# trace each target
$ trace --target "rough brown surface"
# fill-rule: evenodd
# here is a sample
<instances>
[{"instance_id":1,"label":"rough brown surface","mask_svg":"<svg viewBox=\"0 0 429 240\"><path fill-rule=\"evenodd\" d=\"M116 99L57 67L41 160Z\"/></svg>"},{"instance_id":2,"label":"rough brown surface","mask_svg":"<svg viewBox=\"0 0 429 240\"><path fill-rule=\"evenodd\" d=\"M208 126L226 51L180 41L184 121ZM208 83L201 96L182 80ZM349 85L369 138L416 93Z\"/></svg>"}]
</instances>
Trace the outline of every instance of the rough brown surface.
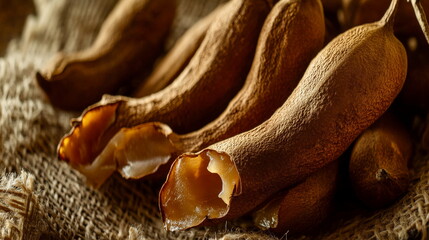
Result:
<instances>
[{"instance_id":1,"label":"rough brown surface","mask_svg":"<svg viewBox=\"0 0 429 240\"><path fill-rule=\"evenodd\" d=\"M91 47L81 51L69 53L59 52L36 74L37 81L44 91L54 106L67 110L82 110L99 100L103 94L114 93L144 70L148 71L163 49L164 43L169 31L176 12L176 0L124 0L119 2L103 24L97 37Z\"/></svg>"},{"instance_id":2,"label":"rough brown surface","mask_svg":"<svg viewBox=\"0 0 429 240\"><path fill-rule=\"evenodd\" d=\"M253 129L212 145L198 153L183 154L176 159L170 172L181 163L181 159L213 151L224 155L233 161L240 176L241 181L232 194L227 213L223 218L213 220L234 219L250 211L278 191L296 184L312 173L339 157L362 131L368 127L387 110L401 89L405 80L407 68L407 59L404 47L393 35L392 17L394 12L392 7L381 21L377 23L359 26L340 35L329 43L312 61L295 89L283 105L265 122ZM209 216L206 222L212 221Z\"/></svg>"},{"instance_id":3,"label":"rough brown surface","mask_svg":"<svg viewBox=\"0 0 429 240\"><path fill-rule=\"evenodd\" d=\"M160 90L169 84L182 72L194 55L200 46L206 35L207 31L211 24L215 19L217 12L221 12L221 5L218 8L200 20L189 28L177 41L174 45L156 65L148 77L144 80L133 94L133 97L139 98L156 92Z\"/></svg>"},{"instance_id":4,"label":"rough brown surface","mask_svg":"<svg viewBox=\"0 0 429 240\"><path fill-rule=\"evenodd\" d=\"M363 132L356 141L352 149L349 166L349 171L351 182L357 196L367 205L374 208L380 208L388 205L399 198L407 191L410 181L410 172L408 166L412 151L412 142L411 137L406 128L388 111L370 127Z\"/></svg>"},{"instance_id":5,"label":"rough brown surface","mask_svg":"<svg viewBox=\"0 0 429 240\"><path fill-rule=\"evenodd\" d=\"M159 121L168 125L177 132L186 132L197 129L205 123L219 115L243 84L250 67L253 58L258 36L263 23L270 9L268 2L261 0L254 1L238 0L232 0L215 19L209 29L206 36L201 45L187 66L172 84L157 93L141 98L107 97L83 112L82 117L72 123L73 127L70 134L61 141L60 148L67 148L66 139L77 138L73 140L76 147L68 151L88 153L79 155L86 160L76 159L71 159L69 155L60 155L62 159L71 162L78 162L91 163L103 149L113 136L123 127L131 127L148 122ZM109 108L110 104L117 104L117 108L113 117L113 121L107 128L95 133L98 142L91 141L83 137L79 137L79 132L91 131L93 127L99 125L98 121L84 127L85 117L93 111L103 111L103 107Z\"/></svg>"},{"instance_id":6,"label":"rough brown surface","mask_svg":"<svg viewBox=\"0 0 429 240\"><path fill-rule=\"evenodd\" d=\"M43 209L37 217L47 229L41 227L26 232L28 239L194 239L260 239L269 240L278 239L271 235L234 225L230 221L218 228L194 229L172 234L163 230L156 201L156 185L146 182L123 181L116 176L98 191L85 186L82 175L56 159L55 147L58 141L69 127L69 118L78 114L57 110L44 100L41 92L37 90L33 77L36 69L58 50L74 51L87 48L94 39L102 21L117 1L111 0L47 0L36 2L37 16L30 16L20 40L10 42L6 56L0 58L0 169L7 173L26 170L34 175L34 192L39 198L38 204ZM418 152L413 162L412 182L408 193L399 201L387 209L371 212L362 211L350 217L328 222L331 227L325 229L318 235L307 239L419 239L427 236L429 208L429 157ZM193 0L182 0L179 5L180 21L174 22L174 36L179 35L199 18L206 14L221 2L216 0L205 1ZM10 186L11 181L0 182L1 186ZM28 220L24 223L30 226L33 221Z\"/></svg>"},{"instance_id":7,"label":"rough brown surface","mask_svg":"<svg viewBox=\"0 0 429 240\"><path fill-rule=\"evenodd\" d=\"M302 234L311 232L318 228L321 223L329 216L333 209L334 197L338 179L338 166L339 160L337 160L311 175L304 181L296 186L281 193L274 197L264 206L278 207L276 219L270 229L279 236L286 234L295 236L298 234ZM253 215L254 222L260 226L263 225L261 221L258 224L257 219L264 216L268 221L272 216L264 212L264 207L259 210L255 211Z\"/></svg>"},{"instance_id":8,"label":"rough brown surface","mask_svg":"<svg viewBox=\"0 0 429 240\"><path fill-rule=\"evenodd\" d=\"M267 18L261 31L253 63L242 90L233 98L223 113L217 118L199 130L178 137L184 147L183 152L191 152L198 151L212 144L253 128L269 118L285 101L297 85L309 63L322 47L325 33L323 11L320 0L304 0L302 1L280 1L275 5Z\"/></svg>"},{"instance_id":9,"label":"rough brown surface","mask_svg":"<svg viewBox=\"0 0 429 240\"><path fill-rule=\"evenodd\" d=\"M172 162L180 153L198 151L211 144L251 129L269 118L279 106L280 107L293 90L302 76L310 61L322 47L324 39L324 20L322 7L320 1L314 0L296 1L280 1L275 5L265 21L258 39L258 43L252 65L243 87L232 100L220 116L199 130L187 134L179 135L175 134L170 127L162 123L156 123L159 134L164 135L167 141L162 141L168 146L161 146L171 149L169 163L162 168L167 169ZM141 125L133 127L136 136L140 134L140 136L128 141L130 145L134 142L149 144L155 144L156 140L150 138L150 130L145 133ZM138 155L139 162L152 161L154 156L159 157L158 165L166 164L164 157L166 152L158 150L158 155L154 154L148 155ZM138 178L146 175L142 173L127 177ZM124 166L117 160L117 168L120 169ZM103 151L112 143L112 139ZM134 150L136 154L140 148ZM161 175L165 178L166 172ZM303 25L308 26L303 30ZM145 139L142 135L149 136Z\"/></svg>"}]
</instances>

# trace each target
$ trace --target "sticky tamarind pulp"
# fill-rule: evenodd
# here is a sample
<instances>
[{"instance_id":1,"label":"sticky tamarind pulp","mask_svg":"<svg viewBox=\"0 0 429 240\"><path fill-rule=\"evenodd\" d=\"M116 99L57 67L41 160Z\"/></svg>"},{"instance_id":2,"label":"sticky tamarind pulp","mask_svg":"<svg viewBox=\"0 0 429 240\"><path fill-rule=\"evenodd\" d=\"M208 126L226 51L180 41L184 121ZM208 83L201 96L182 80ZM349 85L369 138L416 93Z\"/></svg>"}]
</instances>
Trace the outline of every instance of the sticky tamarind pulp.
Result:
<instances>
[{"instance_id":1,"label":"sticky tamarind pulp","mask_svg":"<svg viewBox=\"0 0 429 240\"><path fill-rule=\"evenodd\" d=\"M99 100L104 93L112 93L122 86L143 68L150 68L153 63L163 49L163 45L175 16L176 0L121 0L105 21L95 41L91 47L83 51L72 53L57 53L36 75L37 82L44 91L53 105L68 110L81 110Z\"/></svg>"},{"instance_id":2,"label":"sticky tamarind pulp","mask_svg":"<svg viewBox=\"0 0 429 240\"><path fill-rule=\"evenodd\" d=\"M61 140L58 149L59 158L69 162L72 166L85 173L85 168L92 169L96 166L101 166L105 169L116 168L115 158L105 158L106 154L101 154L106 145L121 128L129 128L147 122L160 121L168 125L177 132L189 132L199 128L219 115L243 84L250 67L256 47L257 39L263 23L271 7L267 1L263 0L250 1L244 0L231 0L222 10L221 14L217 15L207 32L206 36L192 59L184 70L173 83L166 88L156 93L143 98L108 97L84 111L80 118L72 122L73 127L70 133ZM88 180L96 185L101 184L110 174L100 175L93 175L87 174ZM158 128L154 123L148 126L155 132ZM106 152L112 150L106 148ZM97 161L96 158L101 155Z\"/></svg>"},{"instance_id":3,"label":"sticky tamarind pulp","mask_svg":"<svg viewBox=\"0 0 429 240\"><path fill-rule=\"evenodd\" d=\"M368 206L375 208L384 207L396 200L405 193L408 188L410 180L408 165L412 152L412 141L408 132L394 116L390 114L385 114L370 127L362 133L356 141L353 147L350 159L349 168L350 179L356 194L360 200Z\"/></svg>"},{"instance_id":4,"label":"sticky tamarind pulp","mask_svg":"<svg viewBox=\"0 0 429 240\"><path fill-rule=\"evenodd\" d=\"M183 154L176 159L160 192L160 207L165 227L169 230L178 230L221 221L238 217L250 211L278 191L296 184L339 157L362 131L368 127L385 112L399 92L404 82L407 68L406 50L393 34L393 21L399 0L394 0L381 20L375 23L359 26L343 33L329 43L312 61L295 89L283 105L265 122L253 129L212 145L197 153Z\"/></svg>"},{"instance_id":5,"label":"sticky tamarind pulp","mask_svg":"<svg viewBox=\"0 0 429 240\"><path fill-rule=\"evenodd\" d=\"M129 146L124 151L136 153L142 149L141 145L154 144L166 144L157 148L170 149L170 159L174 160L180 153L197 151L211 144L251 129L269 118L279 106L280 107L296 86L306 68L311 60L323 46L324 38L324 23L323 10L319 1L315 0L296 1L284 0L277 3L266 20L260 34L254 60L244 86L220 116L202 128L191 133L180 135L175 134L167 125L160 123L150 123L157 126L158 134L153 134L153 128L137 126L132 129L121 131L116 135L128 133L127 143L122 144ZM149 155L143 153L138 157L134 157L140 164L131 159L117 159L119 172L126 178L140 178L154 171L153 169L167 163L165 157L167 152L161 150L158 164L154 164L153 154ZM120 136L115 136L109 144L117 144L115 139L125 139ZM159 137L166 136L166 141L159 141ZM152 162L150 165L144 164L145 161ZM154 136L153 140L147 136ZM307 27L302 29L303 24Z\"/></svg>"}]
</instances>

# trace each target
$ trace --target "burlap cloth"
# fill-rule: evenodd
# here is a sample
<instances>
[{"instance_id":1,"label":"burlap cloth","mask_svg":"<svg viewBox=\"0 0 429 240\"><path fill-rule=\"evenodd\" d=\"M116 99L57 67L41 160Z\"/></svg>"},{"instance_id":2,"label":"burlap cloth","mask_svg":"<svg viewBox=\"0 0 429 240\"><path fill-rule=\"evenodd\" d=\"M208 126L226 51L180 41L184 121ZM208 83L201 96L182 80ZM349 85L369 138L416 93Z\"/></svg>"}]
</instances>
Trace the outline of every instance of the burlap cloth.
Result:
<instances>
[{"instance_id":1,"label":"burlap cloth","mask_svg":"<svg viewBox=\"0 0 429 240\"><path fill-rule=\"evenodd\" d=\"M101 24L117 0L33 0L0 0L0 54L4 54L0 60L0 167L2 174L0 181L0 238L5 239L194 239L198 238L251 239L271 239L273 236L247 228L242 224L227 223L220 226L209 228L201 228L175 233L167 233L163 228L157 206L157 184L143 181L137 182L128 182L115 175L98 191L85 186L82 176L64 163L57 160L55 154L56 146L60 138L69 128L69 119L79 114L67 112L52 108L35 84L34 77L35 71L54 53L60 50L71 51L85 48L91 44ZM427 157L419 156L415 161L415 179L407 195L388 209L372 212L360 212L355 216L333 221L317 235L308 238L342 239L428 239L427 233L429 216L429 178ZM205 15L224 0L203 1L199 0L181 0L178 15L169 45L198 18ZM286 234L282 239L289 239Z\"/></svg>"}]
</instances>

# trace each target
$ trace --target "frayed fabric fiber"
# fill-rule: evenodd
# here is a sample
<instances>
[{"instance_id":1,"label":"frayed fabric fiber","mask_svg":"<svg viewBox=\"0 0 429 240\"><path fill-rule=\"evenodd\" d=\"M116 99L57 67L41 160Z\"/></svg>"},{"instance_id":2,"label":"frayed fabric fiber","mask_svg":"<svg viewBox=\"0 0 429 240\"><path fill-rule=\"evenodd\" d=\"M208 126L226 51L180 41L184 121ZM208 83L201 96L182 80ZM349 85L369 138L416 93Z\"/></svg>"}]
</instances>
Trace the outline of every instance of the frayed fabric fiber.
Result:
<instances>
[{"instance_id":1,"label":"frayed fabric fiber","mask_svg":"<svg viewBox=\"0 0 429 240\"><path fill-rule=\"evenodd\" d=\"M164 230L157 203L159 184L146 181L127 181L115 174L99 189L94 189L86 185L83 176L66 164L56 159L56 146L63 135L68 132L70 119L80 114L76 112L67 112L52 107L38 87L34 78L35 74L52 55L59 51L70 52L85 49L93 42L103 21L116 4L118 0L13 0L20 3L11 7L16 8L25 8L26 16L19 15L10 17L23 18L22 31L17 35L15 28L10 38L0 43L0 82L0 168L1 172L0 185L0 238L5 239L205 239L279 239L268 233L262 232L239 222L228 223L213 227L197 228L179 232L168 232ZM294 237L298 239L428 239L429 203L429 163L427 154L417 154L414 160L414 180L408 193L400 200L390 207L379 211L367 212L336 221L325 229L320 230L317 235ZM200 18L206 15L225 0L178 0L178 11L171 35L166 45L166 49L187 29ZM5 11L15 11L12 9L0 8L0 14ZM292 239L285 234L281 239Z\"/></svg>"}]
</instances>

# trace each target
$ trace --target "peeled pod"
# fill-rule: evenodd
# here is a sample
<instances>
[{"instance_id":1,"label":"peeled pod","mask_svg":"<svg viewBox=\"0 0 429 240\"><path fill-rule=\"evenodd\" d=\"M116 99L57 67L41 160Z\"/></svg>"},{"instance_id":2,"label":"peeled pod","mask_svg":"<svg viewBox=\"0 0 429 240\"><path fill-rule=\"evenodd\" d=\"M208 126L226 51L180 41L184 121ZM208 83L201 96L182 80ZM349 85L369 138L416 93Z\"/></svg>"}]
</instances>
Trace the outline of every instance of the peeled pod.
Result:
<instances>
[{"instance_id":1,"label":"peeled pod","mask_svg":"<svg viewBox=\"0 0 429 240\"><path fill-rule=\"evenodd\" d=\"M407 66L407 59L404 47L393 35L393 21L399 0L394 0L381 20L375 23L364 25L348 30L331 41L312 61L295 89L282 106L265 122L253 129L212 145L197 153L187 153L180 156L175 160L160 193L160 207L165 226L169 230L178 230L235 218L247 213L279 191L297 184L313 173L337 159L358 136L386 111L401 89L406 76Z\"/></svg>"},{"instance_id":2,"label":"peeled pod","mask_svg":"<svg viewBox=\"0 0 429 240\"><path fill-rule=\"evenodd\" d=\"M124 145L128 145L127 152L133 152L137 155L141 145L153 144L159 148L165 149L165 151L159 151L158 163L154 160L155 154L149 156L142 152L137 158L139 163L127 160L118 165L120 171L125 178L141 178L162 165L169 163L182 153L197 151L214 143L253 128L269 118L284 102L296 86L311 60L323 46L324 38L324 20L322 7L319 0L291 1L279 1L274 7L267 18L261 31L253 63L243 87L231 101L222 114L214 120L200 129L190 133L180 135L174 133L170 127L161 123L146 123L126 130L133 134ZM157 126L157 130L147 127L150 125ZM143 162L153 162L148 166ZM307 25L306 29L302 29L302 25ZM164 136L164 141L158 141ZM117 136L124 132L120 131ZM158 134L153 133L158 130Z\"/></svg>"},{"instance_id":3,"label":"peeled pod","mask_svg":"<svg viewBox=\"0 0 429 240\"><path fill-rule=\"evenodd\" d=\"M284 0L278 2L271 11L265 22L259 38L257 50L250 72L242 89L219 117L202 128L191 133L177 136L185 147L184 151L197 151L214 143L251 129L268 119L284 102L292 92L301 78L310 62L323 47L325 34L323 10L319 0ZM302 29L303 24L306 28Z\"/></svg>"},{"instance_id":4,"label":"peeled pod","mask_svg":"<svg viewBox=\"0 0 429 240\"><path fill-rule=\"evenodd\" d=\"M62 139L58 147L59 158L68 162L75 168L84 174L92 185L98 186L102 183L115 171L117 164L116 157L109 153L114 153L116 148L120 152L131 145L123 144L115 140L120 139L134 138L135 134L127 129L143 123L159 121L169 125L173 129L178 132L189 132L199 128L220 114L226 107L228 103L243 85L245 79L250 67L255 51L258 35L271 6L266 0L249 1L245 0L232 0L225 5L210 26L202 43L184 70L169 86L158 92L143 98L131 98L106 96L99 103L95 104L84 111L80 118L72 121L72 131ZM152 135L156 135L160 127L154 123L147 126ZM122 135L112 139L121 130Z\"/></svg>"}]
</instances>

